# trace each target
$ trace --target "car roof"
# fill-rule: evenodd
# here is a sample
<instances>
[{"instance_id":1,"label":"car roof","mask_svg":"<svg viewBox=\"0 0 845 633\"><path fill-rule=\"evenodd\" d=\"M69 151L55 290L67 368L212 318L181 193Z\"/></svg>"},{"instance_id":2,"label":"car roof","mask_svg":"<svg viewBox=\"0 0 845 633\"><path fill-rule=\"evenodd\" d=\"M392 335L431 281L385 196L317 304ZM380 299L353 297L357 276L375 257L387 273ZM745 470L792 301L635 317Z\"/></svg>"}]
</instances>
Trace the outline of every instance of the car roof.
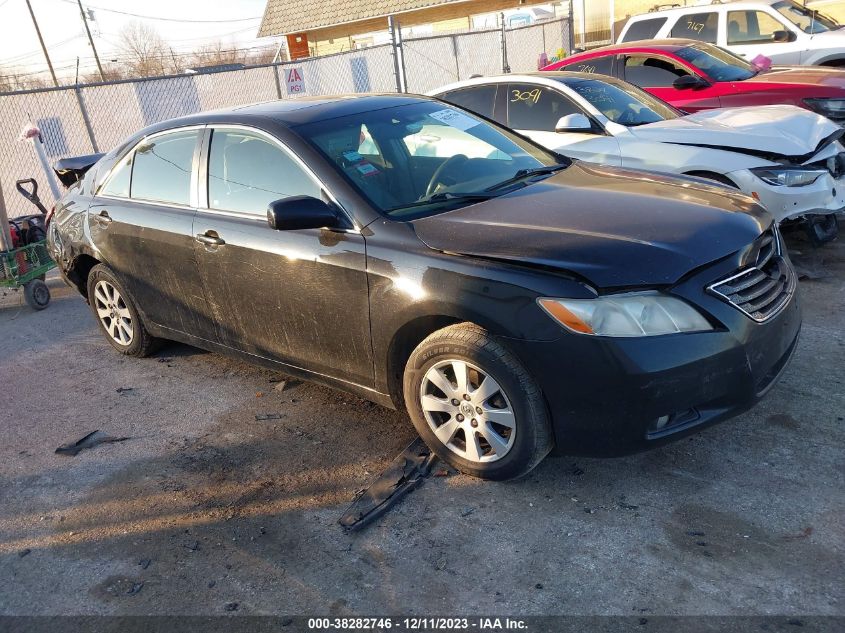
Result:
<instances>
[{"instance_id":1,"label":"car roof","mask_svg":"<svg viewBox=\"0 0 845 633\"><path fill-rule=\"evenodd\" d=\"M633 41L610 45L593 49L571 56L573 58L601 53L623 52L633 48L642 50L644 49L672 53L678 50L689 46L707 44L697 40L677 38L669 38L671 39L649 40L645 40ZM569 58L564 58L564 61Z\"/></svg>"},{"instance_id":2,"label":"car roof","mask_svg":"<svg viewBox=\"0 0 845 633\"><path fill-rule=\"evenodd\" d=\"M358 94L295 98L297 99L276 100L197 113L156 123L138 132L132 138L142 137L154 133L191 125L200 125L220 123L251 123L258 119L271 120L274 124L284 127L290 127L388 108L408 105L430 101L428 97L416 95L387 94Z\"/></svg>"},{"instance_id":3,"label":"car roof","mask_svg":"<svg viewBox=\"0 0 845 633\"><path fill-rule=\"evenodd\" d=\"M429 92L428 95L438 95L455 90L473 86L503 83L518 82L535 83L539 85L553 85L555 80L566 79L575 79L618 82L619 80L613 77L591 73L568 71L530 71L525 73L504 74L485 77L477 77L441 86Z\"/></svg>"},{"instance_id":4,"label":"car roof","mask_svg":"<svg viewBox=\"0 0 845 633\"><path fill-rule=\"evenodd\" d=\"M628 23L652 18L656 16L663 16L680 14L699 13L725 6L729 6L732 9L749 9L758 8L762 5L766 5L770 6L783 0L738 0L740 1L715 2L704 4L692 5L680 7L674 6L669 6L665 8L656 8L662 5L655 5L657 7L647 12L635 15L628 19Z\"/></svg>"}]
</instances>

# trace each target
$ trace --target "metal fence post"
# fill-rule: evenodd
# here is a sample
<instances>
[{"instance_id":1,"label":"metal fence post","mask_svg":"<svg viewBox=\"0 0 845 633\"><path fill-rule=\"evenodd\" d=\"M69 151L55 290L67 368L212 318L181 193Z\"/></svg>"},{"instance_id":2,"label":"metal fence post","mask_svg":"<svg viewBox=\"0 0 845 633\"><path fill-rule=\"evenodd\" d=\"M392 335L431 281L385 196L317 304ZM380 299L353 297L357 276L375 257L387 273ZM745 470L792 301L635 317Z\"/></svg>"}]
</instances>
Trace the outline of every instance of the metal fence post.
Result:
<instances>
[{"instance_id":1,"label":"metal fence post","mask_svg":"<svg viewBox=\"0 0 845 633\"><path fill-rule=\"evenodd\" d=\"M0 247L3 250L12 250L13 246L6 208L3 196L2 186L2 182L0 182Z\"/></svg>"},{"instance_id":2,"label":"metal fence post","mask_svg":"<svg viewBox=\"0 0 845 633\"><path fill-rule=\"evenodd\" d=\"M502 58L502 71L506 74L510 73L510 67L508 61L507 47L505 14L501 12L500 16L502 21L501 28L501 36Z\"/></svg>"},{"instance_id":3,"label":"metal fence post","mask_svg":"<svg viewBox=\"0 0 845 633\"><path fill-rule=\"evenodd\" d=\"M460 71L460 65L457 44L457 39L455 35L451 36L452 49L455 62L456 76L456 80L459 81L461 80Z\"/></svg>"},{"instance_id":4,"label":"metal fence post","mask_svg":"<svg viewBox=\"0 0 845 633\"><path fill-rule=\"evenodd\" d=\"M283 98L281 88L279 75L278 64L273 65L275 85L278 99L280 100Z\"/></svg>"},{"instance_id":5,"label":"metal fence post","mask_svg":"<svg viewBox=\"0 0 845 633\"><path fill-rule=\"evenodd\" d=\"M98 147L89 116L80 87L77 84L74 88L80 110L92 148L94 153L98 153L100 151Z\"/></svg>"},{"instance_id":6,"label":"metal fence post","mask_svg":"<svg viewBox=\"0 0 845 633\"><path fill-rule=\"evenodd\" d=\"M404 63L400 29L402 28L391 14L388 18L388 24L392 47L392 53L394 65L394 72L396 80L396 88L397 92L402 93L407 92L407 87L406 78L404 72Z\"/></svg>"}]
</instances>

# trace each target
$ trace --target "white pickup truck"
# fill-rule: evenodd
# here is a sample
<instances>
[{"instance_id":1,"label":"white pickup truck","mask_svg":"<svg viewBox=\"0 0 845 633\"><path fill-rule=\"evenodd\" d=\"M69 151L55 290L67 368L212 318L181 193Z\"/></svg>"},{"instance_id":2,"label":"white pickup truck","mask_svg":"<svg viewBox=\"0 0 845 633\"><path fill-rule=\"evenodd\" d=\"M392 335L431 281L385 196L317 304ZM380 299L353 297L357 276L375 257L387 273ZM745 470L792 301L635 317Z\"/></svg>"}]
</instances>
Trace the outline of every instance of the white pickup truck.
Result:
<instances>
[{"instance_id":1,"label":"white pickup truck","mask_svg":"<svg viewBox=\"0 0 845 633\"><path fill-rule=\"evenodd\" d=\"M629 18L619 37L619 43L651 39L681 38L709 42L750 60L762 55L769 58L777 65L811 65L845 67L845 26L818 10L791 0L756 0L747 1L702 3L698 5L654 11Z\"/></svg>"}]
</instances>

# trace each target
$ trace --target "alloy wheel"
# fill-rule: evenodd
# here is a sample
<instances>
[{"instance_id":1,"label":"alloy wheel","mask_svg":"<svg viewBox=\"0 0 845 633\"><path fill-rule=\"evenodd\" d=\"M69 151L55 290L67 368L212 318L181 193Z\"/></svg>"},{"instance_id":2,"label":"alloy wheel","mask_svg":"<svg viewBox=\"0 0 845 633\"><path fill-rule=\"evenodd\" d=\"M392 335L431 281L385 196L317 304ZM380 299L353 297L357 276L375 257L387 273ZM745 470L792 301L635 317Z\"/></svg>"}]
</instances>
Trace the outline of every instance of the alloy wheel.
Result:
<instances>
[{"instance_id":1,"label":"alloy wheel","mask_svg":"<svg viewBox=\"0 0 845 633\"><path fill-rule=\"evenodd\" d=\"M133 342L134 330L131 314L124 300L115 286L108 281L99 280L94 287L94 301L97 314L104 328L110 337L121 346L128 346Z\"/></svg>"},{"instance_id":2,"label":"alloy wheel","mask_svg":"<svg viewBox=\"0 0 845 633\"><path fill-rule=\"evenodd\" d=\"M420 403L425 418L432 431L444 445L459 456L471 462L488 463L502 459L513 448L516 432L516 419L509 400L503 389L493 377L474 365L458 359L439 361L427 370L420 388Z\"/></svg>"}]
</instances>

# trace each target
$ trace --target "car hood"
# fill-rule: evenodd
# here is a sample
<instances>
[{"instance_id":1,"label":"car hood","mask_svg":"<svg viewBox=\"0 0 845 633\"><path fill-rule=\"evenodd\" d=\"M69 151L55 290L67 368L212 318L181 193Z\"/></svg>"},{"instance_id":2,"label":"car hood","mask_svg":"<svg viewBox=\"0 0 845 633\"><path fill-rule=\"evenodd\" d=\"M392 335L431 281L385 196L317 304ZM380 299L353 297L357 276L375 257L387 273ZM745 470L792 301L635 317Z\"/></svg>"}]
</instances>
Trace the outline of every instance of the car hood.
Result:
<instances>
[{"instance_id":1,"label":"car hood","mask_svg":"<svg viewBox=\"0 0 845 633\"><path fill-rule=\"evenodd\" d=\"M810 88L821 86L833 88L839 88L845 90L845 70L830 67L786 66L777 66L768 71L759 73L742 83L781 84L794 84L805 85Z\"/></svg>"},{"instance_id":2,"label":"car hood","mask_svg":"<svg viewBox=\"0 0 845 633\"><path fill-rule=\"evenodd\" d=\"M841 127L824 117L805 109L786 105L733 108L708 110L675 119L645 125L630 129L633 135L644 140L689 145L750 150L788 157L800 157L820 151L823 146L834 141L845 132Z\"/></svg>"},{"instance_id":3,"label":"car hood","mask_svg":"<svg viewBox=\"0 0 845 633\"><path fill-rule=\"evenodd\" d=\"M739 251L759 236L772 223L771 217L748 197L723 187L707 185L702 181L576 162L568 169L542 181L497 198L449 212L412 221L418 236L428 247L445 252L557 269L581 276L599 288L658 286L672 285L694 269Z\"/></svg>"}]
</instances>

